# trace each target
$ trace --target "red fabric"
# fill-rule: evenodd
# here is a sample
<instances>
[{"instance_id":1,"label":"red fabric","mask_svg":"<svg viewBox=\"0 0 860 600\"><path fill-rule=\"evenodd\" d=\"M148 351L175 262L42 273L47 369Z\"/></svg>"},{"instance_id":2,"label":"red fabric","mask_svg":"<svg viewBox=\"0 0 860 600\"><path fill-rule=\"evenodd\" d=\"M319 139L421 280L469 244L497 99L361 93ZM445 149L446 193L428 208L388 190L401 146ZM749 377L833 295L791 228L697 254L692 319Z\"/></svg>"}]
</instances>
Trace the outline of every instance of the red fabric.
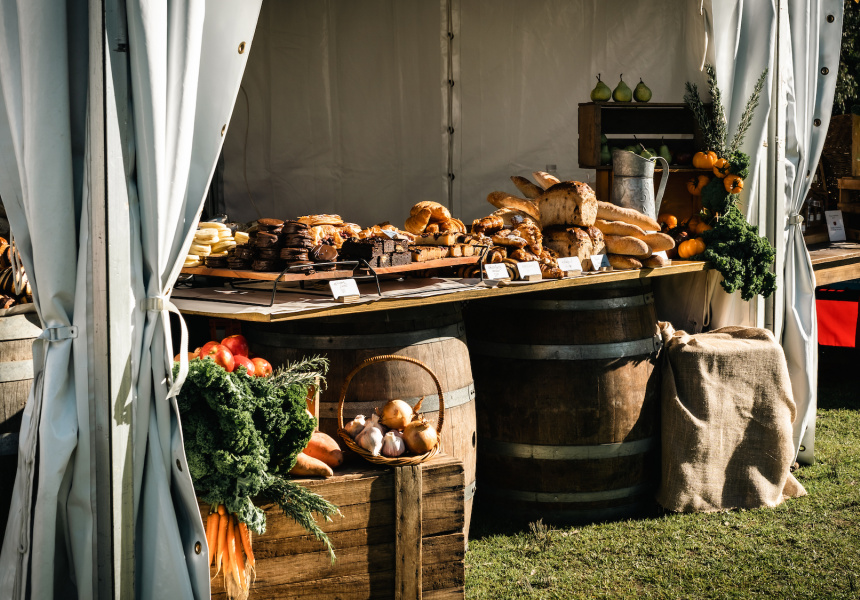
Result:
<instances>
[{"instance_id":1,"label":"red fabric","mask_svg":"<svg viewBox=\"0 0 860 600\"><path fill-rule=\"evenodd\" d=\"M857 348L858 337L858 314L860 306L857 293L851 290L822 290L817 293L816 305L818 322L818 341L820 345Z\"/></svg>"}]
</instances>

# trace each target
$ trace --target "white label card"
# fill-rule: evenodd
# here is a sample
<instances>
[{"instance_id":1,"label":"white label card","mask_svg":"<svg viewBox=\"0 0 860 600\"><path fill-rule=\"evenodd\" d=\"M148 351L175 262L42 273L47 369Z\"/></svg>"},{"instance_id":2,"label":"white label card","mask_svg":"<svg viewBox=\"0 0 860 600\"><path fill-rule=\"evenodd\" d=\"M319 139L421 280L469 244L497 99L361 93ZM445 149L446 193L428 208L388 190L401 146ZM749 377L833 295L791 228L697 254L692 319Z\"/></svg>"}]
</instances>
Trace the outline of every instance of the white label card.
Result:
<instances>
[{"instance_id":1,"label":"white label card","mask_svg":"<svg viewBox=\"0 0 860 600\"><path fill-rule=\"evenodd\" d=\"M825 215L827 223L829 238L831 242L846 240L846 235L843 218L841 210L835 210L831 211L825 211Z\"/></svg>"},{"instance_id":2,"label":"white label card","mask_svg":"<svg viewBox=\"0 0 860 600\"><path fill-rule=\"evenodd\" d=\"M489 279L497 280L510 279L510 276L506 267L503 263L486 263L484 267L486 274Z\"/></svg>"},{"instance_id":3,"label":"white label card","mask_svg":"<svg viewBox=\"0 0 860 600\"><path fill-rule=\"evenodd\" d=\"M335 299L345 296L360 295L355 279L343 279L341 280L332 280L328 282L330 288L334 298Z\"/></svg>"},{"instance_id":4,"label":"white label card","mask_svg":"<svg viewBox=\"0 0 860 600\"><path fill-rule=\"evenodd\" d=\"M653 254L656 256L662 257L665 260L669 260L668 258L667 251L660 251Z\"/></svg>"},{"instance_id":5,"label":"white label card","mask_svg":"<svg viewBox=\"0 0 860 600\"><path fill-rule=\"evenodd\" d=\"M558 266L561 270L565 272L574 271L582 271L582 265L580 259L577 257L563 257L557 259Z\"/></svg>"},{"instance_id":6,"label":"white label card","mask_svg":"<svg viewBox=\"0 0 860 600\"><path fill-rule=\"evenodd\" d=\"M592 268L596 271L602 268L611 268L608 258L607 254L599 254L597 255L592 255L591 258Z\"/></svg>"},{"instance_id":7,"label":"white label card","mask_svg":"<svg viewBox=\"0 0 860 600\"><path fill-rule=\"evenodd\" d=\"M396 231L388 230L383 228L382 233L384 234L391 239L395 239L398 235Z\"/></svg>"},{"instance_id":8,"label":"white label card","mask_svg":"<svg viewBox=\"0 0 860 600\"><path fill-rule=\"evenodd\" d=\"M522 278L535 275L540 276L541 272L539 263L536 261L529 261L525 262L519 262L516 264L519 275Z\"/></svg>"}]
</instances>

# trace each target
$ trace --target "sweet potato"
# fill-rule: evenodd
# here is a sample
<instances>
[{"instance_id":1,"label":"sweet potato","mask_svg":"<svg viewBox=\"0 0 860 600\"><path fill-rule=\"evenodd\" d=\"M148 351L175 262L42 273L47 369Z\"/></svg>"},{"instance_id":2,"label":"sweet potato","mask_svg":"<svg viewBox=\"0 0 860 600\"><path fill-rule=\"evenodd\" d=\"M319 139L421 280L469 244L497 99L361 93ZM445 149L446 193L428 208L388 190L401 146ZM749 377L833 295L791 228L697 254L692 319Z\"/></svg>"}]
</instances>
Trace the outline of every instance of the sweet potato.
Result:
<instances>
[{"instance_id":1,"label":"sweet potato","mask_svg":"<svg viewBox=\"0 0 860 600\"><path fill-rule=\"evenodd\" d=\"M302 451L306 454L323 462L333 469L339 466L343 463L344 457L336 441L331 436L319 431L315 431L307 447Z\"/></svg>"},{"instance_id":2,"label":"sweet potato","mask_svg":"<svg viewBox=\"0 0 860 600\"><path fill-rule=\"evenodd\" d=\"M333 476L333 471L327 464L317 459L302 452L297 457L297 461L294 467L289 472L294 475L307 476L314 476L329 477Z\"/></svg>"}]
</instances>

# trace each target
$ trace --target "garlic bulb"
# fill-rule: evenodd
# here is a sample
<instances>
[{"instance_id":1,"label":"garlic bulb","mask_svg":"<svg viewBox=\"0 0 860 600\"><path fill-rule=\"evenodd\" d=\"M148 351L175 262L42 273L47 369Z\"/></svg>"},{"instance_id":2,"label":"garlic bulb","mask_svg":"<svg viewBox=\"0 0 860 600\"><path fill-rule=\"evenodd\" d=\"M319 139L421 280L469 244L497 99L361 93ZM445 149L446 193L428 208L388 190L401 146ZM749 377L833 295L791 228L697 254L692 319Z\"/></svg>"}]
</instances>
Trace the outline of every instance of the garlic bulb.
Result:
<instances>
[{"instance_id":1,"label":"garlic bulb","mask_svg":"<svg viewBox=\"0 0 860 600\"><path fill-rule=\"evenodd\" d=\"M354 439L356 438L359 433L363 430L366 424L366 420L364 415L357 415L354 419L345 425L344 428L348 435Z\"/></svg>"},{"instance_id":2,"label":"garlic bulb","mask_svg":"<svg viewBox=\"0 0 860 600\"><path fill-rule=\"evenodd\" d=\"M406 449L401 432L394 430L392 430L384 435L381 453L383 456L390 457L396 457L402 455Z\"/></svg>"},{"instance_id":3,"label":"garlic bulb","mask_svg":"<svg viewBox=\"0 0 860 600\"><path fill-rule=\"evenodd\" d=\"M383 434L378 422L380 417L373 415L370 422L367 423L362 431L357 436L355 440L358 445L369 452L374 456L379 456L382 448L383 440Z\"/></svg>"}]
</instances>

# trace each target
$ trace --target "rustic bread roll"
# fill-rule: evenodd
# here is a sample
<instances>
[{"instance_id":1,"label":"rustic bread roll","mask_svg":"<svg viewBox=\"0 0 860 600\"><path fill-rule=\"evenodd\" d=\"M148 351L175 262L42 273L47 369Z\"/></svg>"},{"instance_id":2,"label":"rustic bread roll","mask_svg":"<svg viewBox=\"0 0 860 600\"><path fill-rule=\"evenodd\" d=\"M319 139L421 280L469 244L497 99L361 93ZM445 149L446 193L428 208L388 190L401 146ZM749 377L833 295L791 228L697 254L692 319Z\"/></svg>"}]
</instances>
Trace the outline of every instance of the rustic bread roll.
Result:
<instances>
[{"instance_id":1,"label":"rustic bread roll","mask_svg":"<svg viewBox=\"0 0 860 600\"><path fill-rule=\"evenodd\" d=\"M410 216L415 216L425 209L429 209L431 211L430 222L440 222L451 218L451 215L448 209L444 206L436 202L430 201L423 201L415 204L410 211Z\"/></svg>"},{"instance_id":2,"label":"rustic bread roll","mask_svg":"<svg viewBox=\"0 0 860 600\"><path fill-rule=\"evenodd\" d=\"M512 208L527 215L532 218L539 221L541 220L541 214L539 209L535 203L529 200L515 197L503 192L495 191L490 193L487 198L488 202L497 208Z\"/></svg>"},{"instance_id":3,"label":"rustic bread roll","mask_svg":"<svg viewBox=\"0 0 860 600\"><path fill-rule=\"evenodd\" d=\"M578 257L582 263L592 255L595 254L593 240L586 229L575 227L554 226L543 229L543 247L555 252L559 257Z\"/></svg>"},{"instance_id":4,"label":"rustic bread roll","mask_svg":"<svg viewBox=\"0 0 860 600\"><path fill-rule=\"evenodd\" d=\"M663 267L671 264L671 260L667 259L660 255L655 254L650 257L641 261L644 267L649 268L654 268Z\"/></svg>"},{"instance_id":5,"label":"rustic bread roll","mask_svg":"<svg viewBox=\"0 0 860 600\"><path fill-rule=\"evenodd\" d=\"M641 239L646 234L642 227L621 221L610 221L598 218L593 225L604 234L627 236L637 237Z\"/></svg>"},{"instance_id":6,"label":"rustic bread roll","mask_svg":"<svg viewBox=\"0 0 860 600\"><path fill-rule=\"evenodd\" d=\"M533 172L533 176L537 182L539 186L546 190L551 187L561 182L558 178L548 173L541 171Z\"/></svg>"},{"instance_id":7,"label":"rustic bread roll","mask_svg":"<svg viewBox=\"0 0 860 600\"><path fill-rule=\"evenodd\" d=\"M592 254L601 254L605 252L605 242L604 235L598 228L591 226L586 228L586 231L591 239L593 248L592 249Z\"/></svg>"},{"instance_id":8,"label":"rustic bread roll","mask_svg":"<svg viewBox=\"0 0 860 600\"><path fill-rule=\"evenodd\" d=\"M536 200L543 227L555 225L570 225L590 226L594 224L597 217L598 202L592 189L586 184L579 182L572 181L559 183L541 194Z\"/></svg>"},{"instance_id":9,"label":"rustic bread roll","mask_svg":"<svg viewBox=\"0 0 860 600\"><path fill-rule=\"evenodd\" d=\"M530 199L537 198L542 193L543 189L539 187L524 177L518 176L511 176L511 179L520 192L527 198Z\"/></svg>"},{"instance_id":10,"label":"rustic bread roll","mask_svg":"<svg viewBox=\"0 0 860 600\"><path fill-rule=\"evenodd\" d=\"M432 213L431 208L422 208L418 212L407 219L404 226L405 230L416 235L423 233L430 220Z\"/></svg>"},{"instance_id":11,"label":"rustic bread roll","mask_svg":"<svg viewBox=\"0 0 860 600\"><path fill-rule=\"evenodd\" d=\"M653 252L668 251L675 247L675 243L673 238L666 234L658 232L651 233L648 233L638 239L640 239L647 243Z\"/></svg>"},{"instance_id":12,"label":"rustic bread roll","mask_svg":"<svg viewBox=\"0 0 860 600\"><path fill-rule=\"evenodd\" d=\"M638 226L644 230L652 230L656 231L660 229L659 225L655 220L644 214L632 209L620 207L611 203L598 201L596 218L612 221L621 221Z\"/></svg>"},{"instance_id":13,"label":"rustic bread roll","mask_svg":"<svg viewBox=\"0 0 860 600\"><path fill-rule=\"evenodd\" d=\"M607 257L609 262L613 269L626 270L641 269L643 265L637 258L630 256L612 254L608 254Z\"/></svg>"},{"instance_id":14,"label":"rustic bread roll","mask_svg":"<svg viewBox=\"0 0 860 600\"><path fill-rule=\"evenodd\" d=\"M640 258L648 258L652 253L651 248L643 240L629 236L605 235L604 238L607 252L611 254L625 255Z\"/></svg>"}]
</instances>

